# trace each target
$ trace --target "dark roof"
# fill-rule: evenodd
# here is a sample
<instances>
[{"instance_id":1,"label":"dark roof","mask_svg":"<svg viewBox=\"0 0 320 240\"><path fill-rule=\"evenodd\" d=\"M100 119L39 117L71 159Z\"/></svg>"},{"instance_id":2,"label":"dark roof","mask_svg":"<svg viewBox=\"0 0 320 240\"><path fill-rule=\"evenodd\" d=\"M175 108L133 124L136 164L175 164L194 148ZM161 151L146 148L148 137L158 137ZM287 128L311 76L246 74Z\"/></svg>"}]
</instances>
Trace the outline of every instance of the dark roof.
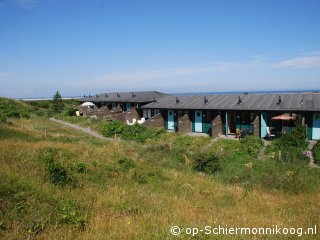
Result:
<instances>
[{"instance_id":1,"label":"dark roof","mask_svg":"<svg viewBox=\"0 0 320 240\"><path fill-rule=\"evenodd\" d=\"M202 96L181 96L177 97L173 96L167 96L156 101L143 106L142 108L173 109L196 109L203 110L207 109L218 110L247 110L270 111L320 111L320 93L315 93L309 92L307 93L267 94L218 94ZM205 103L205 98L207 99L207 103ZM279 104L279 96L281 101Z\"/></svg>"},{"instance_id":2,"label":"dark roof","mask_svg":"<svg viewBox=\"0 0 320 240\"><path fill-rule=\"evenodd\" d=\"M85 102L87 101L95 103L98 102L129 102L136 103L151 102L155 100L156 99L157 100L163 97L168 96L168 94L163 93L155 91L140 91L136 92L123 92L103 93L94 95L90 97L85 97L80 99L79 101L81 102Z\"/></svg>"}]
</instances>

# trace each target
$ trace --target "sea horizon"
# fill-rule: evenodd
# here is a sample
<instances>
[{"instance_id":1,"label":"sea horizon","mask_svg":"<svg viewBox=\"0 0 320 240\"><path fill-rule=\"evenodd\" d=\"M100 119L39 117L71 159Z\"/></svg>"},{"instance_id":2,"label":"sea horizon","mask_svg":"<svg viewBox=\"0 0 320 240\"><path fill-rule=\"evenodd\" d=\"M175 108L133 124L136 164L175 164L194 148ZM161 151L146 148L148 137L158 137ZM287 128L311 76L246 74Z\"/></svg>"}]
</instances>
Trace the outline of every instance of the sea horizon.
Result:
<instances>
[{"instance_id":1,"label":"sea horizon","mask_svg":"<svg viewBox=\"0 0 320 240\"><path fill-rule=\"evenodd\" d=\"M276 93L295 93L312 92L316 93L320 92L320 89L306 89L302 90L265 90L245 91L218 91L198 92L186 92L178 93L180 92L167 93L176 96L183 96L200 95L204 95L225 94L243 94L245 93L250 94L269 93L269 94ZM12 99L28 101L44 100L48 100L52 99L52 96L48 97L49 96L45 97L26 97L14 98ZM79 99L83 98L83 95L79 96L73 95L75 96L63 96L62 99ZM95 94L91 95L94 96ZM138 91L133 91L136 92Z\"/></svg>"}]
</instances>

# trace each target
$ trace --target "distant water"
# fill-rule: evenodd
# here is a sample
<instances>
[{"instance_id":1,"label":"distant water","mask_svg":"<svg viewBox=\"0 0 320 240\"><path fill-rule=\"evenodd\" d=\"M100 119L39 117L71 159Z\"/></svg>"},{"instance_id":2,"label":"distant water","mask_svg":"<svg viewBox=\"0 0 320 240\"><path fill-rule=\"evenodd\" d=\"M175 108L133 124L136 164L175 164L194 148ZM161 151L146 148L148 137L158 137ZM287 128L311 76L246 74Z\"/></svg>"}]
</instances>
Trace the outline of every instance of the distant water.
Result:
<instances>
[{"instance_id":1,"label":"distant water","mask_svg":"<svg viewBox=\"0 0 320 240\"><path fill-rule=\"evenodd\" d=\"M54 98L52 97L37 97L33 98L15 98L18 100L31 101L46 100L51 100ZM69 97L63 97L61 98L66 100L69 99L79 99L83 97L84 96L71 96Z\"/></svg>"},{"instance_id":2,"label":"distant water","mask_svg":"<svg viewBox=\"0 0 320 240\"><path fill-rule=\"evenodd\" d=\"M204 92L199 92L181 93L171 93L172 95L179 96L184 96L199 95L203 95L222 94L245 94L243 93L254 94L265 93L269 94L276 93L303 93L308 92L319 93L320 91L320 90L277 90L271 91L271 90L269 91L230 91Z\"/></svg>"},{"instance_id":3,"label":"distant water","mask_svg":"<svg viewBox=\"0 0 320 240\"><path fill-rule=\"evenodd\" d=\"M277 93L294 93L313 92L320 93L320 89L316 90L311 90L276 90L270 91L272 90L260 91L227 91L207 92L198 92L178 93L167 93L176 96L182 96L201 95L220 94L240 94L247 93L251 94L260 93L270 93L268 94ZM16 99L28 101L45 100L50 100L53 98L51 97L37 97L33 98L18 98ZM65 96L67 97L62 97L62 99L79 99L83 97L84 96Z\"/></svg>"}]
</instances>

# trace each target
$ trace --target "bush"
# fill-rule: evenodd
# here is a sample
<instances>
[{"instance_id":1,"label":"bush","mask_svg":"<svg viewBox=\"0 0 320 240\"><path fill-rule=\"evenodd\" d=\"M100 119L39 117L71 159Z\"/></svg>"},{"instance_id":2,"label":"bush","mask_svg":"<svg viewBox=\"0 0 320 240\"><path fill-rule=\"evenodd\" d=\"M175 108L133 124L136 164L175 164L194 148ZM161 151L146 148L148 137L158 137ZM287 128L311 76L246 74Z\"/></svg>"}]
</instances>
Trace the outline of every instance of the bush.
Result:
<instances>
[{"instance_id":1,"label":"bush","mask_svg":"<svg viewBox=\"0 0 320 240\"><path fill-rule=\"evenodd\" d=\"M76 116L76 109L73 108L73 107L69 107L65 109L63 113L64 113L65 116Z\"/></svg>"},{"instance_id":2,"label":"bush","mask_svg":"<svg viewBox=\"0 0 320 240\"><path fill-rule=\"evenodd\" d=\"M112 121L107 123L104 129L104 135L107 137L112 137L116 134L125 140L133 140L140 143L144 143L147 139L153 139L157 137L159 135L164 132L164 130L150 129L143 126L139 124L135 124L131 126L123 123L119 121Z\"/></svg>"},{"instance_id":3,"label":"bush","mask_svg":"<svg viewBox=\"0 0 320 240\"><path fill-rule=\"evenodd\" d=\"M88 164L81 162L77 163L74 163L72 167L72 171L73 170L78 173L86 173L88 171L87 166L88 168Z\"/></svg>"},{"instance_id":4,"label":"bush","mask_svg":"<svg viewBox=\"0 0 320 240\"><path fill-rule=\"evenodd\" d=\"M75 226L81 229L82 230L84 230L86 226L86 218L81 214L79 205L76 201L70 200L68 200L63 206L60 210L61 215L60 218L60 223L63 224L70 224Z\"/></svg>"},{"instance_id":5,"label":"bush","mask_svg":"<svg viewBox=\"0 0 320 240\"><path fill-rule=\"evenodd\" d=\"M214 173L221 170L221 162L218 156L211 152L204 152L202 153L201 153L194 158L195 163L193 168L194 170L204 172L210 174Z\"/></svg>"},{"instance_id":6,"label":"bush","mask_svg":"<svg viewBox=\"0 0 320 240\"><path fill-rule=\"evenodd\" d=\"M6 123L7 122L7 118L4 114L0 112L0 123Z\"/></svg>"},{"instance_id":7,"label":"bush","mask_svg":"<svg viewBox=\"0 0 320 240\"><path fill-rule=\"evenodd\" d=\"M8 112L7 112L6 116L7 114L7 118L8 117L20 118L20 112L17 110L12 110Z\"/></svg>"},{"instance_id":8,"label":"bush","mask_svg":"<svg viewBox=\"0 0 320 240\"><path fill-rule=\"evenodd\" d=\"M123 172L129 171L131 169L135 167L135 165L134 161L128 158L122 157L124 158L120 158L118 161L118 163L120 167Z\"/></svg>"},{"instance_id":9,"label":"bush","mask_svg":"<svg viewBox=\"0 0 320 240\"><path fill-rule=\"evenodd\" d=\"M263 143L262 139L257 136L253 135L249 135L242 139L241 140L241 144L244 149L245 149L246 153L253 157L258 155L259 150L263 147Z\"/></svg>"},{"instance_id":10,"label":"bush","mask_svg":"<svg viewBox=\"0 0 320 240\"><path fill-rule=\"evenodd\" d=\"M307 160L307 158L303 155L303 151L306 149L307 145L305 131L304 127L301 125L296 125L292 132L287 133L282 135L279 139L274 140L271 145L267 147L266 153L271 153L275 154L275 158L277 159L281 159L289 161L302 160Z\"/></svg>"},{"instance_id":11,"label":"bush","mask_svg":"<svg viewBox=\"0 0 320 240\"><path fill-rule=\"evenodd\" d=\"M314 160L316 164L319 164L320 162L320 143L318 142L314 145L313 152Z\"/></svg>"},{"instance_id":12,"label":"bush","mask_svg":"<svg viewBox=\"0 0 320 240\"><path fill-rule=\"evenodd\" d=\"M71 182L72 179L71 178L68 174L67 170L57 162L56 162L54 158L56 154L56 151L53 149L49 149L47 153L46 154L45 159L47 166L48 167L46 167L49 179L52 183L59 186L63 186Z\"/></svg>"},{"instance_id":13,"label":"bush","mask_svg":"<svg viewBox=\"0 0 320 240\"><path fill-rule=\"evenodd\" d=\"M147 129L139 124L135 124L131 126L129 125L125 125L125 126L122 133L121 137L126 140L136 140L141 138L142 143L144 138L143 135L143 134L146 130Z\"/></svg>"},{"instance_id":14,"label":"bush","mask_svg":"<svg viewBox=\"0 0 320 240\"><path fill-rule=\"evenodd\" d=\"M107 137L113 137L115 134L120 135L123 131L126 125L123 123L119 121L111 121L107 123L104 130L104 135Z\"/></svg>"}]
</instances>

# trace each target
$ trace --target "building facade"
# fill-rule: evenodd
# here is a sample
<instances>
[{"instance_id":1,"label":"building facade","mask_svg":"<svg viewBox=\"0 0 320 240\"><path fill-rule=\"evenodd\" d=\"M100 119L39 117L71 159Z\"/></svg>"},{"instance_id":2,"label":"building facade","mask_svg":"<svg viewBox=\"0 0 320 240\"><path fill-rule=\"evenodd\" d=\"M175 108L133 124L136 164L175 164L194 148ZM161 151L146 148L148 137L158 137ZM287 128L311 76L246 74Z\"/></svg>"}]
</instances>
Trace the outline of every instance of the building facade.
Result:
<instances>
[{"instance_id":1,"label":"building facade","mask_svg":"<svg viewBox=\"0 0 320 240\"><path fill-rule=\"evenodd\" d=\"M308 93L272 94L217 94L202 96L165 96L156 101L142 106L143 111L152 111L161 114L164 120L164 127L169 131L206 133L214 137L221 135L227 135L234 134L238 131L245 131L263 138L271 131L275 134L279 134L292 131L295 121L301 123L305 126L308 139L320 139L320 93L306 92ZM273 120L272 118L281 115L285 115L293 117L294 121L285 121Z\"/></svg>"}]
</instances>

